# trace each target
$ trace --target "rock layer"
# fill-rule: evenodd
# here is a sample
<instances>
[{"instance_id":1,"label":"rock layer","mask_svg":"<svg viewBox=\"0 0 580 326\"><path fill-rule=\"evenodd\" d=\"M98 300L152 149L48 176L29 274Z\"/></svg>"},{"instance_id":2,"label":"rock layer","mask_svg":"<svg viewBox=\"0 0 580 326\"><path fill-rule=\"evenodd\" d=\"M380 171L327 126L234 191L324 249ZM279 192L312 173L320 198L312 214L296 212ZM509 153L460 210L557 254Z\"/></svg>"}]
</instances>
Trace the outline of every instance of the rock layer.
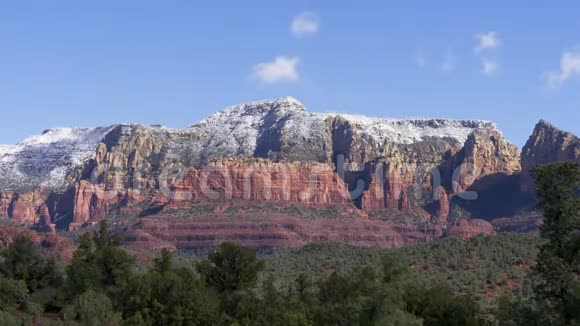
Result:
<instances>
[{"instance_id":1,"label":"rock layer","mask_svg":"<svg viewBox=\"0 0 580 326\"><path fill-rule=\"evenodd\" d=\"M187 208L191 203L208 202L221 203L234 200L276 202L285 204L292 203L315 207L342 206L354 208L346 184L327 164L302 162L290 163L277 163L262 159L223 159L213 162L202 169L188 168L177 174L172 182L161 182L160 187L155 187L156 182L151 180L140 180L136 182L144 187L126 189L115 183L107 184L96 184L83 180L78 183L75 190L73 229L89 221L102 219L112 213L123 215L123 211L137 215L145 213L152 208L161 207L168 209Z\"/></svg>"},{"instance_id":2,"label":"rock layer","mask_svg":"<svg viewBox=\"0 0 580 326\"><path fill-rule=\"evenodd\" d=\"M224 241L233 241L248 247L263 248L282 246L292 246L296 247L315 242L343 242L358 246L397 247L431 240L443 236L441 227L421 227L402 222L370 220L353 215L346 211L339 212L323 210L307 212L308 217L298 217L296 212L289 214L295 209L300 210L300 206L289 206L284 209L276 208L269 210L259 206L259 212L254 212L251 206L235 208L229 205L228 210L235 210L234 217L223 212L213 212L197 216L192 213L160 213L159 215L143 218L137 223L128 227L130 231L125 235L126 243L131 247L143 247L156 250L171 247L181 250L201 250L215 246ZM312 214L323 214L328 216L314 218Z\"/></svg>"}]
</instances>

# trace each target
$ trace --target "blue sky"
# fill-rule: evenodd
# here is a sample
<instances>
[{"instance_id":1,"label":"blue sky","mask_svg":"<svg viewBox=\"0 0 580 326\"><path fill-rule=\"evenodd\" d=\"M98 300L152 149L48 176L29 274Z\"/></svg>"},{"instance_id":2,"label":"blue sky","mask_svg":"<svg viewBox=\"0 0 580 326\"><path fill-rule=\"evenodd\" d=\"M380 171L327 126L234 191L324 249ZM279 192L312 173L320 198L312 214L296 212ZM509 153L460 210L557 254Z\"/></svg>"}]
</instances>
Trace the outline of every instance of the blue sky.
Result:
<instances>
[{"instance_id":1,"label":"blue sky","mask_svg":"<svg viewBox=\"0 0 580 326\"><path fill-rule=\"evenodd\" d=\"M51 127L108 125L122 122L166 125L170 127L184 127L225 106L248 101L290 95L300 100L312 111L336 111L384 117L436 117L494 120L512 143L523 146L537 120L543 118L566 130L580 134L580 3L576 1L541 2L521 1L486 1L474 6L474 1L231 1L22 1L0 1L0 143L11 144Z\"/></svg>"}]
</instances>

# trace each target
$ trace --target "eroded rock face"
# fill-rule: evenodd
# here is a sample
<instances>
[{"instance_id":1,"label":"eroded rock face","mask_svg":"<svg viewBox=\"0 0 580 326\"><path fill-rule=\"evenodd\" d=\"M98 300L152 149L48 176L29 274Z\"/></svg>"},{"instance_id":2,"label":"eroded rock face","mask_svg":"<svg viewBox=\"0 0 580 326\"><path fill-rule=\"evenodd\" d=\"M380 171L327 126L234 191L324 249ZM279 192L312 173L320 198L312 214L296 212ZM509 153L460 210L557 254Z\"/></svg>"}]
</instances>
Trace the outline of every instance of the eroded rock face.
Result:
<instances>
[{"instance_id":1,"label":"eroded rock face","mask_svg":"<svg viewBox=\"0 0 580 326\"><path fill-rule=\"evenodd\" d=\"M16 195L10 207L11 215L13 219L19 222L30 224L34 224L38 222L37 215L36 216L37 209L43 202L38 202L38 198L36 198L35 193L26 193L22 194Z\"/></svg>"},{"instance_id":2,"label":"eroded rock face","mask_svg":"<svg viewBox=\"0 0 580 326\"><path fill-rule=\"evenodd\" d=\"M516 146L507 142L497 130L487 129L489 130L479 130L470 134L462 150L458 155L457 159L459 168L459 176L454 187L458 187L462 190L468 189L480 180L496 178L492 181L503 182L502 177L516 174L521 171L520 156L520 151ZM455 188L455 192L459 191Z\"/></svg>"},{"instance_id":3,"label":"eroded rock face","mask_svg":"<svg viewBox=\"0 0 580 326\"><path fill-rule=\"evenodd\" d=\"M530 172L535 166L555 162L572 161L580 163L580 142L579 138L572 134L561 130L555 127L546 121L541 120L535 127L531 136L528 140L522 151L522 180L521 185L522 191L531 192L535 192L535 186L532 178Z\"/></svg>"},{"instance_id":4,"label":"eroded rock face","mask_svg":"<svg viewBox=\"0 0 580 326\"><path fill-rule=\"evenodd\" d=\"M48 225L52 223L51 218L50 207L55 207L56 204L51 196L49 191L45 189L39 189L35 191L27 193L18 193L16 194L8 192L4 193L0 193L0 217L9 217L19 224L32 225Z\"/></svg>"},{"instance_id":5,"label":"eroded rock face","mask_svg":"<svg viewBox=\"0 0 580 326\"><path fill-rule=\"evenodd\" d=\"M492 224L486 221L482 220L468 220L462 219L457 221L451 225L448 231L448 236L463 239L468 239L474 237L478 235L496 235Z\"/></svg>"},{"instance_id":6,"label":"eroded rock face","mask_svg":"<svg viewBox=\"0 0 580 326\"><path fill-rule=\"evenodd\" d=\"M447 193L443 187L439 187L439 197L437 203L437 214L438 222L442 224L447 222L447 219L449 215L450 211L450 204L449 197Z\"/></svg>"},{"instance_id":7,"label":"eroded rock face","mask_svg":"<svg viewBox=\"0 0 580 326\"><path fill-rule=\"evenodd\" d=\"M273 202L286 204L293 203L314 207L341 206L354 208L346 185L328 164L302 162L288 163L277 163L262 159L223 159L213 162L202 169L188 168L184 170L181 178L156 188L154 183L147 180L141 180L137 183L144 186L140 188L123 189L115 183L107 184L96 184L83 180L77 184L75 192L75 205L73 223L75 228L90 220L98 220L121 208L136 216L149 208L162 206L167 209L187 208L190 203L211 201L217 204L234 200ZM132 212L130 208L137 208Z\"/></svg>"},{"instance_id":8,"label":"eroded rock face","mask_svg":"<svg viewBox=\"0 0 580 326\"><path fill-rule=\"evenodd\" d=\"M0 217L9 217L9 209L13 199L13 194L9 192L1 192L0 195Z\"/></svg>"},{"instance_id":9,"label":"eroded rock face","mask_svg":"<svg viewBox=\"0 0 580 326\"><path fill-rule=\"evenodd\" d=\"M276 163L265 160L255 160L221 159L200 170L189 168L184 179L172 187L173 197L170 204L177 204L192 200L196 201L221 200L241 200L292 203L296 203L308 206L353 205L346 185L328 164L298 162L294 163Z\"/></svg>"},{"instance_id":10,"label":"eroded rock face","mask_svg":"<svg viewBox=\"0 0 580 326\"><path fill-rule=\"evenodd\" d=\"M159 126L121 125L92 129L65 129L51 130L13 146L0 146L0 198L0 215L28 225L42 225L54 230L54 222L72 230L111 216L145 217L175 210L188 214L199 203L212 203L212 213L201 217L220 217L232 203L269 203L283 207L288 204L313 208L338 208L353 212L357 217L343 223L354 223L352 229L330 233L320 239L348 238L353 243L369 244L374 241L385 247L418 241L413 239L441 237L448 225L448 218L466 190L495 194L507 184L518 184L518 174L521 170L519 149L507 142L491 122L432 119L422 120L381 119L341 114L307 112L302 104L290 97L274 100L248 103L227 108L185 129L171 129ZM532 165L564 158L578 159L578 138L556 132L552 126L538 126L521 157L525 169ZM316 240L323 228L332 228L332 220L317 224L294 221L292 216L283 215L281 221L302 227L312 227L314 231L289 235L286 226L272 226L272 234L285 233L280 242L305 243ZM449 226L454 236L464 238L489 231L487 223L472 221ZM180 246L175 242L170 243L147 230L135 230L135 242L153 241L152 246ZM387 231L389 220L403 215L413 217L418 224L399 225ZM205 235L223 239L238 231L220 227L219 235ZM493 205L486 201L486 215L475 214L474 218L496 216ZM170 218L174 233L181 226L190 231L197 222L184 226ZM366 228L373 229L372 236L356 239L357 233L365 234ZM276 235L270 235L255 243L276 242ZM247 214L245 223L260 213ZM49 153L47 162L42 162L43 153ZM464 211L477 205L464 205ZM383 231L390 237L380 238ZM361 222L371 216L369 223Z\"/></svg>"},{"instance_id":11,"label":"eroded rock face","mask_svg":"<svg viewBox=\"0 0 580 326\"><path fill-rule=\"evenodd\" d=\"M471 133L463 146L450 139L430 139L410 145L391 144L383 149L387 154L373 165L371 170L376 171L370 177L369 190L363 195L361 207L366 210L389 209L425 216L435 215L441 222L445 222L450 212L450 197L476 186L480 189L504 182L506 177L520 173L519 150L507 142L498 131L491 129L483 129ZM376 173L378 165L383 165L383 170ZM435 207L429 210L429 206Z\"/></svg>"},{"instance_id":12,"label":"eroded rock face","mask_svg":"<svg viewBox=\"0 0 580 326\"><path fill-rule=\"evenodd\" d=\"M214 247L225 241L232 241L247 247L259 248L280 247L297 247L316 242L341 242L353 245L389 248L429 241L442 235L441 228L420 229L412 225L400 223L371 220L339 215L319 219L294 217L281 212L255 213L237 212L235 219L218 213L211 213L206 216L194 217L178 217L163 215L144 218L131 227L125 238L129 247L142 247L157 250L170 247L181 250L201 250Z\"/></svg>"},{"instance_id":13,"label":"eroded rock face","mask_svg":"<svg viewBox=\"0 0 580 326\"><path fill-rule=\"evenodd\" d=\"M367 165L367 170L370 175L368 190L363 194L361 207L368 211L384 209L391 210L397 210L407 213L414 213L425 217L431 214L424 209L427 203L441 199L440 193L443 182L445 176L451 176L453 166L449 162L462 146L453 139L428 139L419 143L407 145L399 144L385 144L383 151L388 154ZM442 201L446 200L448 196L443 196ZM442 208L443 212L449 208ZM445 206L449 204L441 203Z\"/></svg>"},{"instance_id":14,"label":"eroded rock face","mask_svg":"<svg viewBox=\"0 0 580 326\"><path fill-rule=\"evenodd\" d=\"M105 197L105 190L102 185L94 184L85 180L81 180L75 187L74 207L72 224L73 222L75 228L92 219L97 220L107 217L109 212L108 203Z\"/></svg>"},{"instance_id":15,"label":"eroded rock face","mask_svg":"<svg viewBox=\"0 0 580 326\"><path fill-rule=\"evenodd\" d=\"M155 206L186 205L189 200L207 200L202 184L214 190L222 189L219 198L294 202L314 206L354 204L368 211L387 209L427 217L434 213L444 221L449 211L449 195L432 186L432 169L443 167L442 175L451 177L455 166L455 157L463 147L463 143L473 131L494 128L492 123L475 121L373 119L343 115L308 113L301 104L292 99L283 99L270 102L259 102L228 108L184 130L175 130L134 125L116 126L97 148L97 154L85 170L82 180L75 185L75 205L73 223L81 224L93 219L99 219L111 213L135 214ZM318 178L315 192L308 199L302 198L304 194L303 184L312 184L312 174ZM289 171L291 184L282 189L283 181L275 178L282 171ZM258 176L263 172L272 177L272 191L268 192L263 177ZM427 211L424 206L442 199L436 212ZM216 169L208 180L202 180L203 170ZM251 156L264 157L264 160L251 162ZM349 194L344 188L354 188L360 189ZM362 188L358 186L359 176L364 179ZM262 172L251 172L247 179L248 171L256 168ZM247 185L252 190L241 194Z\"/></svg>"}]
</instances>

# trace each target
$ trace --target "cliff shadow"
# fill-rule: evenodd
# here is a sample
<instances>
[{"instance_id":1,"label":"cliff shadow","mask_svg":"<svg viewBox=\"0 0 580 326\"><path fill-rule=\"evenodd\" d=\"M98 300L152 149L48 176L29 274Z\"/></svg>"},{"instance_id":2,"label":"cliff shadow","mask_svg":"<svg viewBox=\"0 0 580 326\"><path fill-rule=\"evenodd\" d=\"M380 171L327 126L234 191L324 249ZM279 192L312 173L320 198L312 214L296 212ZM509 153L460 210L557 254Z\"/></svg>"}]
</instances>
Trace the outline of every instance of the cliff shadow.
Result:
<instances>
[{"instance_id":1,"label":"cliff shadow","mask_svg":"<svg viewBox=\"0 0 580 326\"><path fill-rule=\"evenodd\" d=\"M474 218L479 218L487 220L491 220L504 217L510 217L532 211L536 208L536 194L520 191L520 174L512 175L508 175L501 173L484 176L467 190L477 192L477 199L473 200L467 200L463 199L458 196L454 196L451 202L452 211L459 209L464 211Z\"/></svg>"}]
</instances>

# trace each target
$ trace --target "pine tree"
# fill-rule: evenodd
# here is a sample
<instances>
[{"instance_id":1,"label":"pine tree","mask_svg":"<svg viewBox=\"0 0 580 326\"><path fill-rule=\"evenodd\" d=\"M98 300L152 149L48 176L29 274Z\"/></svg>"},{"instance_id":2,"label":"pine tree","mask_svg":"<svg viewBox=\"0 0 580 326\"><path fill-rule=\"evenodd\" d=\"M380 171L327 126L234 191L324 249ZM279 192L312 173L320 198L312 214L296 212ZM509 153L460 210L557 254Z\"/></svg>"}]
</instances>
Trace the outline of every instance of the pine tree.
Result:
<instances>
[{"instance_id":1,"label":"pine tree","mask_svg":"<svg viewBox=\"0 0 580 326\"><path fill-rule=\"evenodd\" d=\"M573 320L580 321L580 286L579 278L580 272L580 200L579 196L580 182L580 165L572 162L556 163L538 167L533 172L536 181L539 204L544 212L544 223L541 229L541 236L546 242L541 246L537 265L534 269L540 280L536 286L536 292L540 300L544 301L565 324L570 324Z\"/></svg>"}]
</instances>

